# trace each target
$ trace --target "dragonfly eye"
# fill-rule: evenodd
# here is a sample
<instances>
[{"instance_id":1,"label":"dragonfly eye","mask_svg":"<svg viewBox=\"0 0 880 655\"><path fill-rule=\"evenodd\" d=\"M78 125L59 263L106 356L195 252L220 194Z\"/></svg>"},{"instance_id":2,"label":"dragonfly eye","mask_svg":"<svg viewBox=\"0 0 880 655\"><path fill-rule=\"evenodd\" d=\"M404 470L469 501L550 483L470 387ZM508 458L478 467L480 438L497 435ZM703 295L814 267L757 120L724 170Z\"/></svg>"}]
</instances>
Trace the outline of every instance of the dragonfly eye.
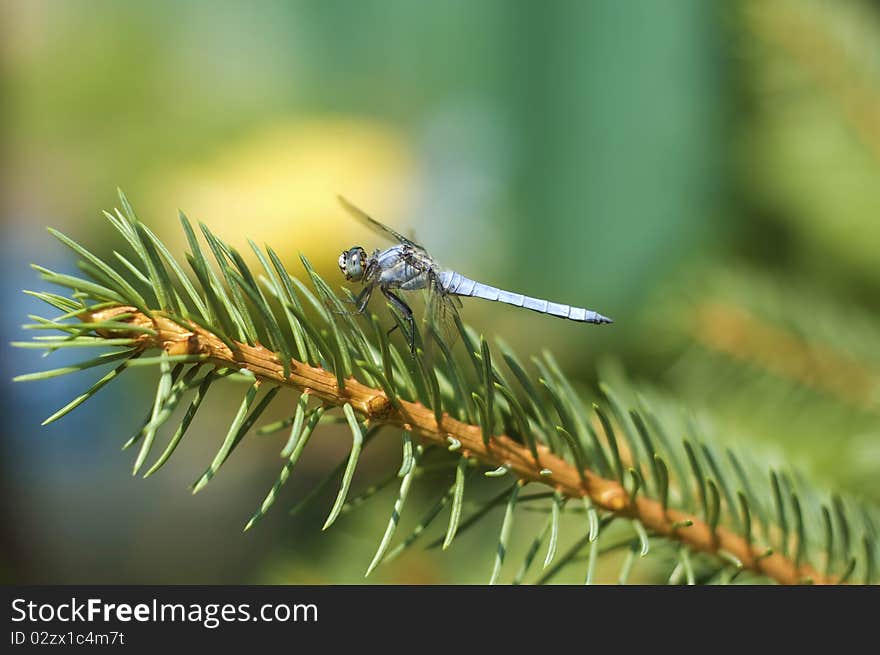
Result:
<instances>
[{"instance_id":1,"label":"dragonfly eye","mask_svg":"<svg viewBox=\"0 0 880 655\"><path fill-rule=\"evenodd\" d=\"M366 256L365 251L359 247L355 247L342 253L339 258L338 263L340 268L347 279L356 281L362 279L364 272L363 267Z\"/></svg>"}]
</instances>

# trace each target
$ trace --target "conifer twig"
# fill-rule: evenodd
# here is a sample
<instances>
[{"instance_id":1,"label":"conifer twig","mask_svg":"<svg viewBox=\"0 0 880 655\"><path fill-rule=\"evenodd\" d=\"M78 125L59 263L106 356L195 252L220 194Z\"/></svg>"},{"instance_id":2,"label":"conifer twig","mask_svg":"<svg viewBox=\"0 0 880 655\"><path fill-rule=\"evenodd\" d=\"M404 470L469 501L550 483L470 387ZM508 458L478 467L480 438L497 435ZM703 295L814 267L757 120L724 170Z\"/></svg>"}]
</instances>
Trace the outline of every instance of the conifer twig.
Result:
<instances>
[{"instance_id":1,"label":"conifer twig","mask_svg":"<svg viewBox=\"0 0 880 655\"><path fill-rule=\"evenodd\" d=\"M83 322L100 324L114 319L114 328L97 330L102 339L129 337L140 350L161 348L170 356L202 356L205 362L228 368L246 369L258 379L295 388L311 395L330 406L347 404L369 422L396 426L417 434L426 440L447 447L450 438L459 442L462 456L475 458L492 467L503 467L524 482L531 481L550 486L567 498L589 498L594 507L640 521L648 531L676 540L695 551L717 555L722 552L737 559L747 569L784 584L797 584L807 579L816 584L833 584L838 580L777 552L771 553L721 525L713 529L697 516L673 509L664 509L661 502L640 493L634 501L620 482L602 477L589 470L582 471L541 444L535 444L536 458L529 445L521 444L505 435L495 435L484 440L480 427L462 422L444 413L439 423L433 410L420 403L398 399L395 407L384 391L370 387L353 378L345 378L343 390L333 372L292 359L287 368L276 353L261 345L225 341L208 330L193 323L184 325L153 310L150 317L135 307L121 305L92 311L86 310L77 315ZM131 328L115 327L123 322Z\"/></svg>"}]
</instances>

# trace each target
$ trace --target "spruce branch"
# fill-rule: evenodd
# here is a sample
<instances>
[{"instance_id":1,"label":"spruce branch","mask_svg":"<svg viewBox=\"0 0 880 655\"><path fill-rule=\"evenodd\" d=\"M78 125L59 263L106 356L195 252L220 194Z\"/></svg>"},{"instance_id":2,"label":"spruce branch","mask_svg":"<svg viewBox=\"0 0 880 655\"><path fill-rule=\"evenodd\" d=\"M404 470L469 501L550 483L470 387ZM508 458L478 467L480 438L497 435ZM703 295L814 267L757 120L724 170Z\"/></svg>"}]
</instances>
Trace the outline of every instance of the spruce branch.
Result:
<instances>
[{"instance_id":1,"label":"spruce branch","mask_svg":"<svg viewBox=\"0 0 880 655\"><path fill-rule=\"evenodd\" d=\"M56 377L123 360L114 369L50 419L60 418L133 366L158 366L160 374L152 410L125 447L139 444L134 473L147 463L159 431L188 393L194 393L182 422L145 475L152 475L171 458L208 392L224 378L245 378L250 384L217 455L192 489L196 493L212 480L284 386L301 392L294 416L261 428L262 434L291 428L281 453L286 461L277 480L244 529L249 529L271 507L316 429L340 407L353 437L352 450L303 503L341 476L338 495L324 527L366 502L379 489L400 477L400 492L368 573L409 547L451 501L451 516L436 546L451 547L454 538L498 508L506 506L490 581L499 580L515 526L514 513L534 509L551 514L513 581L521 582L545 536L549 536L543 581L580 560L583 548L588 548L586 581L593 581L598 558L619 548L631 549L618 579L628 580L635 557L661 551L660 541L675 547L677 563L669 578L695 580L695 568L708 566L689 552L706 558L713 575L730 583L743 570L780 583L838 583L855 575L872 582L877 556L877 509L837 495L823 503L821 493L783 472L766 471L729 453L724 461L702 437L692 434L679 449L667 434L672 430L642 398L635 401L602 385L606 401L587 407L549 353L532 359L540 376L534 380L507 345L500 344L501 357L494 356L487 340L459 322L458 327L467 356L462 363L438 334L439 356L429 364L420 334L414 356L391 341L374 314L366 321L346 313L345 303L303 258L311 287L290 275L275 252L249 243L265 271L256 276L237 251L200 224L208 249L204 253L186 216L180 215L191 251L186 257L196 279L191 281L158 237L139 221L123 195L123 210L105 214L135 252L133 260L117 255L121 270L58 232L51 232L81 258L88 280L35 267L45 281L73 290L70 298L45 292L31 294L64 313L52 319L33 316L27 329L62 333L19 344L44 349L106 346L125 348L63 368L18 377L22 381ZM403 439L403 463L389 472L388 480L349 500L348 495L360 453L382 427L409 435ZM455 474L455 480L407 538L390 547L411 486L430 469ZM479 463L488 477L514 477L504 491L468 516L462 516L470 477ZM555 559L562 514L585 513L584 539ZM602 536L620 524L632 525L624 542L611 542ZM521 494L520 489L530 482L550 489L545 493ZM501 361L514 376L515 386L500 367Z\"/></svg>"},{"instance_id":2,"label":"spruce branch","mask_svg":"<svg viewBox=\"0 0 880 655\"><path fill-rule=\"evenodd\" d=\"M461 443L461 456L467 458L474 457L492 468L504 467L521 480L547 485L567 498L588 498L598 507L621 516L638 520L647 530L681 542L696 551L717 555L721 551L734 555L744 567L785 584L797 584L809 579L818 584L831 583L835 580L806 565L799 566L779 552L764 557L766 551L724 527L710 528L709 524L693 515L674 509L664 510L660 501L640 495L633 501L621 482L600 477L589 470L578 471L577 467L553 453L543 444L537 444L537 460L528 447L504 435L493 436L484 441L480 427L462 422L444 413L439 424L432 410L419 403L400 400L396 409L383 390L370 387L353 378L347 378L341 390L334 374L322 368L291 360L287 377L278 354L262 346L236 342L234 351L215 335L194 323L183 325L154 311L151 318L128 305L80 313L79 318L87 323L124 322L133 327L129 334L125 328L97 331L104 338L131 338L141 350L161 349L170 356L212 364L216 367L250 371L258 380L295 388L333 407L348 404L368 423L393 426L413 432L429 442L448 447L450 437ZM156 334L145 333L140 328L151 328Z\"/></svg>"},{"instance_id":3,"label":"spruce branch","mask_svg":"<svg viewBox=\"0 0 880 655\"><path fill-rule=\"evenodd\" d=\"M763 321L739 307L728 306L720 303L706 304L696 308L692 331L694 339L708 347L740 361L762 367L775 374L792 380L796 383L823 392L859 409L875 413L880 412L878 397L880 378L861 361L852 356L836 351L824 344L810 343L802 337Z\"/></svg>"}]
</instances>

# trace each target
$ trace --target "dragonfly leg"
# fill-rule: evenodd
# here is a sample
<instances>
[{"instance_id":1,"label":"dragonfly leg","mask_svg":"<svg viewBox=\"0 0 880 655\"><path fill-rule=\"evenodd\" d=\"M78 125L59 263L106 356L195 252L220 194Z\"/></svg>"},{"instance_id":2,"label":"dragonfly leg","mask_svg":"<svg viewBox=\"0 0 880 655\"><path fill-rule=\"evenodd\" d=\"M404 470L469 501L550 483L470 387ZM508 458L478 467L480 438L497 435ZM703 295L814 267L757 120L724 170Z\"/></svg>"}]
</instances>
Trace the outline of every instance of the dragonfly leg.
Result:
<instances>
[{"instance_id":1,"label":"dragonfly leg","mask_svg":"<svg viewBox=\"0 0 880 655\"><path fill-rule=\"evenodd\" d=\"M371 297L373 290L373 285L371 284L364 287L364 288L358 295L355 300L358 308L356 313L360 314L364 313Z\"/></svg>"},{"instance_id":2,"label":"dragonfly leg","mask_svg":"<svg viewBox=\"0 0 880 655\"><path fill-rule=\"evenodd\" d=\"M409 326L409 334L406 335L409 343L411 353L415 355L415 329L412 309L400 298L388 289L381 287L382 292L397 310L400 311ZM397 327L396 325L387 333L389 334Z\"/></svg>"},{"instance_id":3,"label":"dragonfly leg","mask_svg":"<svg viewBox=\"0 0 880 655\"><path fill-rule=\"evenodd\" d=\"M364 313L369 302L373 289L373 284L365 286L355 298L353 302L357 307L357 310L350 312L335 310L334 313L342 315L360 315ZM352 302L346 300L344 302Z\"/></svg>"}]
</instances>

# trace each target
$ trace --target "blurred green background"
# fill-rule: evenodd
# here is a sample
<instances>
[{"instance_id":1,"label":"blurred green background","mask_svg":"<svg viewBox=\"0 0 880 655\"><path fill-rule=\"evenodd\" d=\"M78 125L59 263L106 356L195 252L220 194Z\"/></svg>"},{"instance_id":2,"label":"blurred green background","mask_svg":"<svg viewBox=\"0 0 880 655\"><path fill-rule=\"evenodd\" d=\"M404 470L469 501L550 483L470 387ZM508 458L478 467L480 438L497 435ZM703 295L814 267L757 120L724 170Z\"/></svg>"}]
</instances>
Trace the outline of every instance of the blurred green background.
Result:
<instances>
[{"instance_id":1,"label":"blurred green background","mask_svg":"<svg viewBox=\"0 0 880 655\"><path fill-rule=\"evenodd\" d=\"M28 263L72 271L75 262L44 230L53 225L103 255L119 247L99 211L116 206L115 187L123 187L141 216L179 255L183 250L178 207L234 245L269 242L299 274L298 252L305 253L327 279L340 280L335 263L339 250L359 242L369 249L383 245L338 209L334 194L342 193L384 222L415 234L442 263L492 284L599 310L617 322L600 330L474 300L465 304L464 317L485 335L502 336L524 356L548 347L589 395L601 370L619 371L702 415L720 440L796 468L819 485L880 502L880 183L880 3L854 0L702 1L469 1L153 2L6 0L0 3L2 166L2 340L21 339L20 324L40 307L20 289L43 289ZM118 450L150 403L155 372L133 373L58 423L41 429L40 422L91 382L77 376L13 386L12 376L44 367L37 353L4 348L0 366L3 410L0 469L0 580L29 583L360 583L391 510L393 489L321 533L329 497L294 519L285 510L346 453L350 437L331 427L320 433L268 517L244 535L241 529L278 475L278 437L250 437L210 487L195 497L188 492L222 438L240 390L218 393L168 466L146 481L128 475L131 455ZM390 583L486 582L502 512L498 516L459 538L447 554L415 547L369 580ZM361 490L399 465L399 441L388 433L367 454L354 483ZM449 481L441 474L426 479L410 504L426 506ZM524 529L513 546L515 563L535 530ZM415 508L400 534L425 511Z\"/></svg>"}]
</instances>

